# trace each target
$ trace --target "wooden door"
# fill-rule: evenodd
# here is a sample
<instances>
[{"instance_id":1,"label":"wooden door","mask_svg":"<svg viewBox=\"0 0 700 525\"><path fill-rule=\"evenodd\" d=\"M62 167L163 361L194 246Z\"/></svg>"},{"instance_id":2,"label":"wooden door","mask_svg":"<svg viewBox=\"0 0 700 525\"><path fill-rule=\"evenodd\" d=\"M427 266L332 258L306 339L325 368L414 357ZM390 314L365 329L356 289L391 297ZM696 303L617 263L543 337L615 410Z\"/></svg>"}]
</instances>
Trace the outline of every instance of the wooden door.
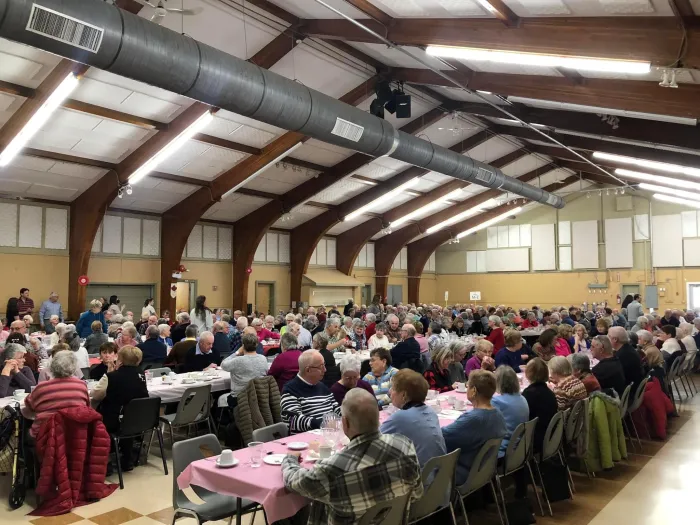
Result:
<instances>
[{"instance_id":1,"label":"wooden door","mask_svg":"<svg viewBox=\"0 0 700 525\"><path fill-rule=\"evenodd\" d=\"M255 309L259 312L269 313L271 308L271 304L272 294L271 295L272 285L270 284L262 284L258 283L256 286L256 300Z\"/></svg>"}]
</instances>

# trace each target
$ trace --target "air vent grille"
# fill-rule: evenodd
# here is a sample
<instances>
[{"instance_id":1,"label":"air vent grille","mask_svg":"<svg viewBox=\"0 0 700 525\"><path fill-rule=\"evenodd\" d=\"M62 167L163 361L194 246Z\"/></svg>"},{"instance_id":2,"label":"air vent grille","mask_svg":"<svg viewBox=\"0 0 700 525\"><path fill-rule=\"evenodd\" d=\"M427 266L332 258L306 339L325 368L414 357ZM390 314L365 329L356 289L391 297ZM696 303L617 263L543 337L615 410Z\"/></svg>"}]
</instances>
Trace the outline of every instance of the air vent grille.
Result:
<instances>
[{"instance_id":1,"label":"air vent grille","mask_svg":"<svg viewBox=\"0 0 700 525\"><path fill-rule=\"evenodd\" d=\"M97 27L36 4L33 4L27 26L27 30L92 52L97 53L100 47L104 33L103 29Z\"/></svg>"}]
</instances>

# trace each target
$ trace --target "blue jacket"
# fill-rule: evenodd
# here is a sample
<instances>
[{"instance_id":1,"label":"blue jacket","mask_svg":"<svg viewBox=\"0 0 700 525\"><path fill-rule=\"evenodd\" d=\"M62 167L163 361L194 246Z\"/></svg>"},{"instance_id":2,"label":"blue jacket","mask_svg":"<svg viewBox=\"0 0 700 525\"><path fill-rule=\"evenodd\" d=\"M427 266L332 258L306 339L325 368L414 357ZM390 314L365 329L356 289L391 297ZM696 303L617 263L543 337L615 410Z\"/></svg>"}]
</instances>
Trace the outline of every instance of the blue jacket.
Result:
<instances>
[{"instance_id":1,"label":"blue jacket","mask_svg":"<svg viewBox=\"0 0 700 525\"><path fill-rule=\"evenodd\" d=\"M108 333L108 328L104 318L104 312L100 312L96 314L89 310L80 315L78 322L76 324L76 331L81 338L85 339L92 334L91 324L95 321L101 321L103 328L103 333Z\"/></svg>"},{"instance_id":2,"label":"blue jacket","mask_svg":"<svg viewBox=\"0 0 700 525\"><path fill-rule=\"evenodd\" d=\"M166 345L158 340L160 338L156 338L152 339L148 339L136 346L142 351L143 354L142 363L162 363L165 359L167 355L167 349Z\"/></svg>"},{"instance_id":3,"label":"blue jacket","mask_svg":"<svg viewBox=\"0 0 700 525\"><path fill-rule=\"evenodd\" d=\"M390 418L381 425L380 431L384 434L401 434L407 437L414 443L419 462L422 468L430 458L445 455L446 451L445 441L443 437L437 414L431 407L422 404L406 409L402 409L392 414Z\"/></svg>"}]
</instances>

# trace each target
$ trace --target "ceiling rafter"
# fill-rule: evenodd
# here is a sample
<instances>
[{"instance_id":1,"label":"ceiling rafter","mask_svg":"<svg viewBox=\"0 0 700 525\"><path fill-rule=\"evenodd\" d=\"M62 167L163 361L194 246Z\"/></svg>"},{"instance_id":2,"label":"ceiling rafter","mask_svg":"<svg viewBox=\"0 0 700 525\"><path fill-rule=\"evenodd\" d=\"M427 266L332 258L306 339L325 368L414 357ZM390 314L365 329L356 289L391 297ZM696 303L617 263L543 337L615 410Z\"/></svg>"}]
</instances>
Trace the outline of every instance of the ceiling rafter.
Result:
<instances>
[{"instance_id":1,"label":"ceiling rafter","mask_svg":"<svg viewBox=\"0 0 700 525\"><path fill-rule=\"evenodd\" d=\"M477 0L479 4L503 23L506 27L513 28L520 26L521 21L520 17L502 0Z\"/></svg>"},{"instance_id":2,"label":"ceiling rafter","mask_svg":"<svg viewBox=\"0 0 700 525\"><path fill-rule=\"evenodd\" d=\"M366 15L380 23L386 26L390 26L393 22L393 18L383 11L367 0L345 0L345 2L351 5Z\"/></svg>"}]
</instances>

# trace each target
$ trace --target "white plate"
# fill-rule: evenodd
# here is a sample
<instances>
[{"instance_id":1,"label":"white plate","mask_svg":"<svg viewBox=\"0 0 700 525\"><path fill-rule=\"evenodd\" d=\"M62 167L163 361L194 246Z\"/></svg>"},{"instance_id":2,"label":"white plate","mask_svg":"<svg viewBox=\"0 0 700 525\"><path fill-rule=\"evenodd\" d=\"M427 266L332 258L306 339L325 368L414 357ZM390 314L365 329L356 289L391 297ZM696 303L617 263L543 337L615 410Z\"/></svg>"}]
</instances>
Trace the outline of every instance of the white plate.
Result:
<instances>
[{"instance_id":1,"label":"white plate","mask_svg":"<svg viewBox=\"0 0 700 525\"><path fill-rule=\"evenodd\" d=\"M264 456L263 461L265 464L280 466L286 455L287 454L271 454L273 455L268 455Z\"/></svg>"},{"instance_id":2,"label":"white plate","mask_svg":"<svg viewBox=\"0 0 700 525\"><path fill-rule=\"evenodd\" d=\"M228 465L224 465L220 464L220 457L216 459L216 466L220 468L231 468L235 466L239 463L238 459L234 457L233 459L233 463Z\"/></svg>"},{"instance_id":3,"label":"white plate","mask_svg":"<svg viewBox=\"0 0 700 525\"><path fill-rule=\"evenodd\" d=\"M308 443L304 442L292 442L287 445L289 449L297 451L304 450L309 447Z\"/></svg>"}]
</instances>

